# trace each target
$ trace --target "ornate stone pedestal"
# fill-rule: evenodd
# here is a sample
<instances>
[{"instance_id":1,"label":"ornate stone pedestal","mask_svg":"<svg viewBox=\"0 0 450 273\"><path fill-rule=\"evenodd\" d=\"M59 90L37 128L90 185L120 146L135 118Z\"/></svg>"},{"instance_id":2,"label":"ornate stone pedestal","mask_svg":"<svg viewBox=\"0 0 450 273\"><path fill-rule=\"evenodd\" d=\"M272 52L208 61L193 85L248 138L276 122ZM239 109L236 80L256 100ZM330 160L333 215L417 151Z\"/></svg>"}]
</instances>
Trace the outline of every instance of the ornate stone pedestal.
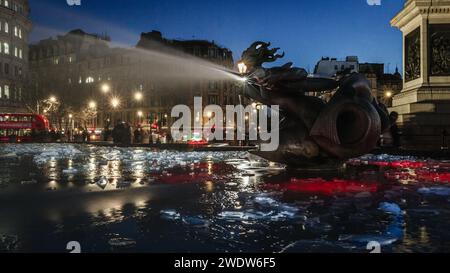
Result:
<instances>
[{"instance_id":1,"label":"ornate stone pedestal","mask_svg":"<svg viewBox=\"0 0 450 273\"><path fill-rule=\"evenodd\" d=\"M446 130L450 135L450 0L407 0L404 9L391 21L391 25L400 29L403 33L403 60L404 86L402 92L393 98L393 107L389 110L399 112L399 124L403 131L402 146L417 149L440 149L447 140L443 135Z\"/></svg>"}]
</instances>

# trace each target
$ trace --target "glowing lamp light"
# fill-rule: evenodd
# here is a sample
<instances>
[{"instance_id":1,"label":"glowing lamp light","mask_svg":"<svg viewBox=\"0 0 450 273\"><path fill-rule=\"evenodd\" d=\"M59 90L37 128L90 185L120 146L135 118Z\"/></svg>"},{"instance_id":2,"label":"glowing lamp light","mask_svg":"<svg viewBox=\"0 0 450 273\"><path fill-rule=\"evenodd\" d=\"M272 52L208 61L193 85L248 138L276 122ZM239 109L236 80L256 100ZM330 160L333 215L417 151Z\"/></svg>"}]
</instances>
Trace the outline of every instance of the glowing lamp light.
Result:
<instances>
[{"instance_id":1,"label":"glowing lamp light","mask_svg":"<svg viewBox=\"0 0 450 273\"><path fill-rule=\"evenodd\" d=\"M108 93L110 90L111 89L109 85L107 84L103 84L101 87L101 91L104 93Z\"/></svg>"},{"instance_id":2,"label":"glowing lamp light","mask_svg":"<svg viewBox=\"0 0 450 273\"><path fill-rule=\"evenodd\" d=\"M52 96L49 98L50 102L54 103L58 102L57 101L56 97Z\"/></svg>"},{"instance_id":3,"label":"glowing lamp light","mask_svg":"<svg viewBox=\"0 0 450 273\"><path fill-rule=\"evenodd\" d=\"M134 95L134 99L137 101L141 101L143 99L143 95L142 92L136 92Z\"/></svg>"},{"instance_id":4,"label":"glowing lamp light","mask_svg":"<svg viewBox=\"0 0 450 273\"><path fill-rule=\"evenodd\" d=\"M240 74L244 74L247 73L248 68L244 62L240 62L239 64L238 62L238 69Z\"/></svg>"},{"instance_id":5,"label":"glowing lamp light","mask_svg":"<svg viewBox=\"0 0 450 273\"><path fill-rule=\"evenodd\" d=\"M138 117L143 117L143 111L138 111L137 113Z\"/></svg>"},{"instance_id":6,"label":"glowing lamp light","mask_svg":"<svg viewBox=\"0 0 450 273\"><path fill-rule=\"evenodd\" d=\"M391 91L387 91L385 94L385 95L387 98L391 98L393 94L392 93Z\"/></svg>"},{"instance_id":7,"label":"glowing lamp light","mask_svg":"<svg viewBox=\"0 0 450 273\"><path fill-rule=\"evenodd\" d=\"M73 115L71 114L69 114L69 118L72 119L73 117Z\"/></svg>"},{"instance_id":8,"label":"glowing lamp light","mask_svg":"<svg viewBox=\"0 0 450 273\"><path fill-rule=\"evenodd\" d=\"M88 105L90 109L95 109L97 105L95 101L93 101L89 102L89 105Z\"/></svg>"},{"instance_id":9,"label":"glowing lamp light","mask_svg":"<svg viewBox=\"0 0 450 273\"><path fill-rule=\"evenodd\" d=\"M111 101L111 105L113 108L117 108L120 104L120 100L117 98L112 98Z\"/></svg>"}]
</instances>

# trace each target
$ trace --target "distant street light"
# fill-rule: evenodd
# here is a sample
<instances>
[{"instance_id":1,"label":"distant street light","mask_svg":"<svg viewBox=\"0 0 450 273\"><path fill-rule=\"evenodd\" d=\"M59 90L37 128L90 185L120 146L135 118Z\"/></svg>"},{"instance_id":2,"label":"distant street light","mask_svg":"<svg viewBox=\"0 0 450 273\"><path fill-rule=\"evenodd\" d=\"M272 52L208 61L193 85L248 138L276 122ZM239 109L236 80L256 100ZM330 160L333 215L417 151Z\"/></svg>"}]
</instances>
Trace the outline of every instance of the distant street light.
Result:
<instances>
[{"instance_id":1,"label":"distant street light","mask_svg":"<svg viewBox=\"0 0 450 273\"><path fill-rule=\"evenodd\" d=\"M142 101L143 97L143 93L141 92L136 92L134 95L134 99L139 102L140 101Z\"/></svg>"},{"instance_id":2,"label":"distant street light","mask_svg":"<svg viewBox=\"0 0 450 273\"><path fill-rule=\"evenodd\" d=\"M119 99L115 97L116 98L112 98L111 101L111 105L114 109L115 108L119 107L120 103L120 100Z\"/></svg>"},{"instance_id":3,"label":"distant street light","mask_svg":"<svg viewBox=\"0 0 450 273\"><path fill-rule=\"evenodd\" d=\"M98 106L97 105L95 101L90 101L88 106L89 106L90 109L94 109Z\"/></svg>"},{"instance_id":4,"label":"distant street light","mask_svg":"<svg viewBox=\"0 0 450 273\"><path fill-rule=\"evenodd\" d=\"M73 115L71 114L69 114L69 119L72 119L73 117Z\"/></svg>"},{"instance_id":5,"label":"distant street light","mask_svg":"<svg viewBox=\"0 0 450 273\"><path fill-rule=\"evenodd\" d=\"M246 74L248 69L248 68L244 62L240 62L239 64L238 62L238 69L240 74Z\"/></svg>"},{"instance_id":6,"label":"distant street light","mask_svg":"<svg viewBox=\"0 0 450 273\"><path fill-rule=\"evenodd\" d=\"M393 94L392 93L391 91L387 91L385 94L386 99L387 98L391 98Z\"/></svg>"},{"instance_id":7,"label":"distant street light","mask_svg":"<svg viewBox=\"0 0 450 273\"><path fill-rule=\"evenodd\" d=\"M52 103L56 103L57 102L57 98L55 96L51 96L49 99L50 102Z\"/></svg>"},{"instance_id":8,"label":"distant street light","mask_svg":"<svg viewBox=\"0 0 450 273\"><path fill-rule=\"evenodd\" d=\"M137 113L138 117L142 118L143 116L143 111L138 111Z\"/></svg>"},{"instance_id":9,"label":"distant street light","mask_svg":"<svg viewBox=\"0 0 450 273\"><path fill-rule=\"evenodd\" d=\"M106 84L102 84L101 89L102 92L106 94L107 93L109 93L111 89L110 85L105 83Z\"/></svg>"}]
</instances>

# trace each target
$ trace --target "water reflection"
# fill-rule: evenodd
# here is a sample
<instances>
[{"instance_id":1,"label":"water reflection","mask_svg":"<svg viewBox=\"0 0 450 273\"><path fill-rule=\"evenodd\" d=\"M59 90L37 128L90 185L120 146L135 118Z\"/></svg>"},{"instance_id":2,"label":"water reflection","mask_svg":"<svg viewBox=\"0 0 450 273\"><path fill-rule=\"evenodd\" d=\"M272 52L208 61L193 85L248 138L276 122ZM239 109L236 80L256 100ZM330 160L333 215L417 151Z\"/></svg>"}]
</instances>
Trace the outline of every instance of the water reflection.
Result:
<instances>
[{"instance_id":1,"label":"water reflection","mask_svg":"<svg viewBox=\"0 0 450 273\"><path fill-rule=\"evenodd\" d=\"M261 160L245 152L196 152L188 153L137 148L106 148L77 145L1 145L0 153L0 237L9 239L0 241L0 251L65 251L65 242L75 240L82 242L86 251L135 251L158 252L162 251L217 252L295 252L316 251L365 252L365 242L372 240L380 241L385 252L450 251L450 233L447 228L450 223L450 165L448 161L402 157L370 155L349 161L343 170L323 173L288 170L283 166Z\"/></svg>"}]
</instances>

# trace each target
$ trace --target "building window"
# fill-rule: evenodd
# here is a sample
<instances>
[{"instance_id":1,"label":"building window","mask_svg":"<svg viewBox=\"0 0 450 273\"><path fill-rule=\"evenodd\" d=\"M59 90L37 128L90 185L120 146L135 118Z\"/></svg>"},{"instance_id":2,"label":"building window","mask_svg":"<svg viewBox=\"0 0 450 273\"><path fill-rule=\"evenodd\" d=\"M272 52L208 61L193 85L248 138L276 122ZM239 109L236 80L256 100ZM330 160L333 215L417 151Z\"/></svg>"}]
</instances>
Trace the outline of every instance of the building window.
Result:
<instances>
[{"instance_id":1,"label":"building window","mask_svg":"<svg viewBox=\"0 0 450 273\"><path fill-rule=\"evenodd\" d=\"M5 74L9 74L9 64L7 63L5 63L4 70Z\"/></svg>"},{"instance_id":2,"label":"building window","mask_svg":"<svg viewBox=\"0 0 450 273\"><path fill-rule=\"evenodd\" d=\"M9 44L5 42L3 45L4 47L4 53L6 54L10 54L9 48Z\"/></svg>"},{"instance_id":3,"label":"building window","mask_svg":"<svg viewBox=\"0 0 450 273\"><path fill-rule=\"evenodd\" d=\"M5 99L9 99L10 97L10 92L9 87L10 86L6 85L4 87L4 97Z\"/></svg>"},{"instance_id":4,"label":"building window","mask_svg":"<svg viewBox=\"0 0 450 273\"><path fill-rule=\"evenodd\" d=\"M18 49L16 46L14 49L14 56L17 57L18 57Z\"/></svg>"},{"instance_id":5,"label":"building window","mask_svg":"<svg viewBox=\"0 0 450 273\"><path fill-rule=\"evenodd\" d=\"M4 6L7 7L9 7L9 1L7 0L4 1Z\"/></svg>"},{"instance_id":6,"label":"building window","mask_svg":"<svg viewBox=\"0 0 450 273\"><path fill-rule=\"evenodd\" d=\"M22 59L23 59L23 50L21 49L19 49L19 58Z\"/></svg>"},{"instance_id":7,"label":"building window","mask_svg":"<svg viewBox=\"0 0 450 273\"><path fill-rule=\"evenodd\" d=\"M89 77L86 79L86 83L93 83L95 81L93 77Z\"/></svg>"},{"instance_id":8,"label":"building window","mask_svg":"<svg viewBox=\"0 0 450 273\"><path fill-rule=\"evenodd\" d=\"M9 26L8 22L5 22L4 27L4 31L7 33L9 33Z\"/></svg>"}]
</instances>

